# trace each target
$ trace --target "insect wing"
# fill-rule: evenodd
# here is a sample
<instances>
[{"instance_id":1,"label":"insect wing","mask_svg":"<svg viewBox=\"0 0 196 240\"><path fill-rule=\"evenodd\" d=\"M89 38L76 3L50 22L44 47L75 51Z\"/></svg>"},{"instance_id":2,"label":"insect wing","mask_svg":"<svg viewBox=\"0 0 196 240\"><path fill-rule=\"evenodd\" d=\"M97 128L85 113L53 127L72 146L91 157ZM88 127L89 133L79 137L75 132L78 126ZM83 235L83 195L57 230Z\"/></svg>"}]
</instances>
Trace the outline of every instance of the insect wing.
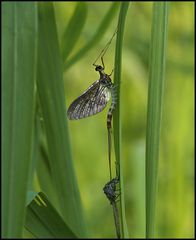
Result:
<instances>
[{"instance_id":1,"label":"insect wing","mask_svg":"<svg viewBox=\"0 0 196 240\"><path fill-rule=\"evenodd\" d=\"M102 85L99 80L95 82L85 91L85 92L72 102L72 103L68 109L67 114L68 118L71 120L75 120L88 117L89 116L93 115L100 112L101 111L105 108L110 98L110 93L107 87Z\"/></svg>"}]
</instances>

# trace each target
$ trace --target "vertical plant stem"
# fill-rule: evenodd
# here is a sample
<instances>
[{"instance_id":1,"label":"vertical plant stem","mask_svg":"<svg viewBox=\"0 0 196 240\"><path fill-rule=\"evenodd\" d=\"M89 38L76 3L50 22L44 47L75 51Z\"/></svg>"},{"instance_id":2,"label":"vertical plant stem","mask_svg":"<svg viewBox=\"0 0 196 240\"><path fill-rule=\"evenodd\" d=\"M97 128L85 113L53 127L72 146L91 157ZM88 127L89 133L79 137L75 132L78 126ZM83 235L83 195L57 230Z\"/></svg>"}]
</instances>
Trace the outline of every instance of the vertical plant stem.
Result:
<instances>
[{"instance_id":1,"label":"vertical plant stem","mask_svg":"<svg viewBox=\"0 0 196 240\"><path fill-rule=\"evenodd\" d=\"M115 149L116 165L117 169L119 169L120 179L120 187L121 191L120 200L120 211L121 233L121 238L128 237L128 231L125 216L124 194L123 177L122 167L121 154L121 135L120 108L120 95L121 77L121 73L122 53L123 37L125 22L127 11L129 6L129 2L122 2L121 5L120 14L119 12L118 28L116 44L115 66L114 77L114 83L117 87L117 93L118 103L114 112L114 122L113 120L114 128L114 145Z\"/></svg>"},{"instance_id":2,"label":"vertical plant stem","mask_svg":"<svg viewBox=\"0 0 196 240\"><path fill-rule=\"evenodd\" d=\"M167 31L168 9L168 2L155 2L153 8L153 16L152 29L151 44L150 67L149 81L148 96L147 119L146 149L146 237L150 238L154 237L155 214L156 198L157 183L158 169L159 147L160 132L161 122L162 104L162 100L164 81L165 61L166 43Z\"/></svg>"}]
</instances>

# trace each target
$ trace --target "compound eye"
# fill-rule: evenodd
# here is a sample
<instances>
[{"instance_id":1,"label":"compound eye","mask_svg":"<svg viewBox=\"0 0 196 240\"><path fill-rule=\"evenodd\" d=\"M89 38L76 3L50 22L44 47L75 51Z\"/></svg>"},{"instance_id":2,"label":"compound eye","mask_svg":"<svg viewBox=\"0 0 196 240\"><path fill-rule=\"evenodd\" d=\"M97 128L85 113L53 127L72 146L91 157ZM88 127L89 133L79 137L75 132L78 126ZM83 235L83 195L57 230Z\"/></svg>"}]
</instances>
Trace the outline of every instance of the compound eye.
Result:
<instances>
[{"instance_id":1,"label":"compound eye","mask_svg":"<svg viewBox=\"0 0 196 240\"><path fill-rule=\"evenodd\" d=\"M97 71L101 71L103 69L102 66L96 66L95 70Z\"/></svg>"}]
</instances>

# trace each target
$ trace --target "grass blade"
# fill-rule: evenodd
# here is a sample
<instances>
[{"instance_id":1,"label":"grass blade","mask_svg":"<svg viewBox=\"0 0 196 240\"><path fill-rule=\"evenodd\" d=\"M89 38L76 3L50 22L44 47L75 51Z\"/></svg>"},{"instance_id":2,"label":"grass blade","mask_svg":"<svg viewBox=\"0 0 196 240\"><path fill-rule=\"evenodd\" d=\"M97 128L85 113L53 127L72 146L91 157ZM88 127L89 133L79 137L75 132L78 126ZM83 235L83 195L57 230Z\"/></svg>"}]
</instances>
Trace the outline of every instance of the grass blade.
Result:
<instances>
[{"instance_id":1,"label":"grass blade","mask_svg":"<svg viewBox=\"0 0 196 240\"><path fill-rule=\"evenodd\" d=\"M168 2L155 2L153 9L153 14L151 47L150 66L149 84L148 95L147 120L146 149L146 238L154 238L155 211L156 201L156 196L158 169L159 147L160 131L161 123L162 101L163 89L164 81L165 61L166 43L167 31L168 9Z\"/></svg>"},{"instance_id":2,"label":"grass blade","mask_svg":"<svg viewBox=\"0 0 196 240\"><path fill-rule=\"evenodd\" d=\"M118 2L114 2L111 7L108 11L103 19L100 24L94 36L86 44L83 48L72 57L65 62L64 66L64 70L66 70L70 67L77 61L82 57L94 46L98 43L104 34L107 30L117 11L119 6L119 4Z\"/></svg>"},{"instance_id":3,"label":"grass blade","mask_svg":"<svg viewBox=\"0 0 196 240\"><path fill-rule=\"evenodd\" d=\"M21 238L22 234L25 212L26 193L27 189L28 177L32 154L32 149L35 94L35 86L37 59L37 4L34 2L29 3L17 2L2 2L2 20L3 24L2 45L2 114L3 117L2 122L2 186L2 234L3 238Z\"/></svg>"},{"instance_id":4,"label":"grass blade","mask_svg":"<svg viewBox=\"0 0 196 240\"><path fill-rule=\"evenodd\" d=\"M49 160L52 173L52 177L59 201L62 215L66 224L70 226L76 235L81 237L85 236L85 224L82 209L80 196L78 188L71 155L68 129L67 124L67 119L65 109L65 101L63 81L63 76L62 61L58 44L57 33L54 13L53 4L49 2L39 3L39 33L38 50L39 54L38 59L38 75L37 84L43 116L43 120L46 134L49 153Z\"/></svg>"},{"instance_id":5,"label":"grass blade","mask_svg":"<svg viewBox=\"0 0 196 240\"><path fill-rule=\"evenodd\" d=\"M87 4L84 2L78 2L76 8L70 21L63 35L62 44L63 61L64 63L71 52L78 40L84 26L87 15Z\"/></svg>"},{"instance_id":6,"label":"grass blade","mask_svg":"<svg viewBox=\"0 0 196 240\"><path fill-rule=\"evenodd\" d=\"M36 195L33 193L34 198L32 200L32 194L31 192L29 198L30 198L26 213L26 220L25 225L26 229L30 232L37 238L76 238L76 236L69 227L65 224L63 220L56 210L50 202L47 197L43 192L40 192Z\"/></svg>"},{"instance_id":7,"label":"grass blade","mask_svg":"<svg viewBox=\"0 0 196 240\"><path fill-rule=\"evenodd\" d=\"M60 213L60 207L56 190L53 180L52 173L51 165L49 159L49 153L47 147L46 139L44 138L42 138L40 142L39 148L39 152L38 157L39 161L37 162L36 171L39 182L40 187L43 192L46 193L47 197L49 198L51 203L55 206L55 207Z\"/></svg>"},{"instance_id":8,"label":"grass blade","mask_svg":"<svg viewBox=\"0 0 196 240\"><path fill-rule=\"evenodd\" d=\"M125 216L124 194L123 173L122 167L121 152L121 134L120 107L120 97L121 75L121 71L122 55L123 37L125 22L127 11L129 6L129 2L122 2L121 5L119 16L118 24L118 28L116 44L115 66L114 77L114 83L117 87L117 95L118 103L114 112L114 117L113 121L114 125L114 142L116 161L116 166L119 166L120 172L120 187L121 191L120 198L120 206L121 232L122 238L128 238L128 231Z\"/></svg>"}]
</instances>

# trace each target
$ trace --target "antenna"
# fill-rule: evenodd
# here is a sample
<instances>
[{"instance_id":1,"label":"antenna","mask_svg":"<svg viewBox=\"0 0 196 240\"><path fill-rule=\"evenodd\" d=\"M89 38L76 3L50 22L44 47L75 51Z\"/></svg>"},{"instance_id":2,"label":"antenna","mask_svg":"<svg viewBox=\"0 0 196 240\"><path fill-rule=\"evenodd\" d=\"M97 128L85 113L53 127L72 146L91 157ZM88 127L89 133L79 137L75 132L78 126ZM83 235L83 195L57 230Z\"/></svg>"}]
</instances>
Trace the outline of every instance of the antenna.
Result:
<instances>
[{"instance_id":1,"label":"antenna","mask_svg":"<svg viewBox=\"0 0 196 240\"><path fill-rule=\"evenodd\" d=\"M114 33L109 41L104 48L100 53L93 64L93 66L98 66L95 64L100 57L101 57L102 61L102 65L103 63L103 57L107 51L112 41L118 30L118 27L117 27Z\"/></svg>"}]
</instances>

